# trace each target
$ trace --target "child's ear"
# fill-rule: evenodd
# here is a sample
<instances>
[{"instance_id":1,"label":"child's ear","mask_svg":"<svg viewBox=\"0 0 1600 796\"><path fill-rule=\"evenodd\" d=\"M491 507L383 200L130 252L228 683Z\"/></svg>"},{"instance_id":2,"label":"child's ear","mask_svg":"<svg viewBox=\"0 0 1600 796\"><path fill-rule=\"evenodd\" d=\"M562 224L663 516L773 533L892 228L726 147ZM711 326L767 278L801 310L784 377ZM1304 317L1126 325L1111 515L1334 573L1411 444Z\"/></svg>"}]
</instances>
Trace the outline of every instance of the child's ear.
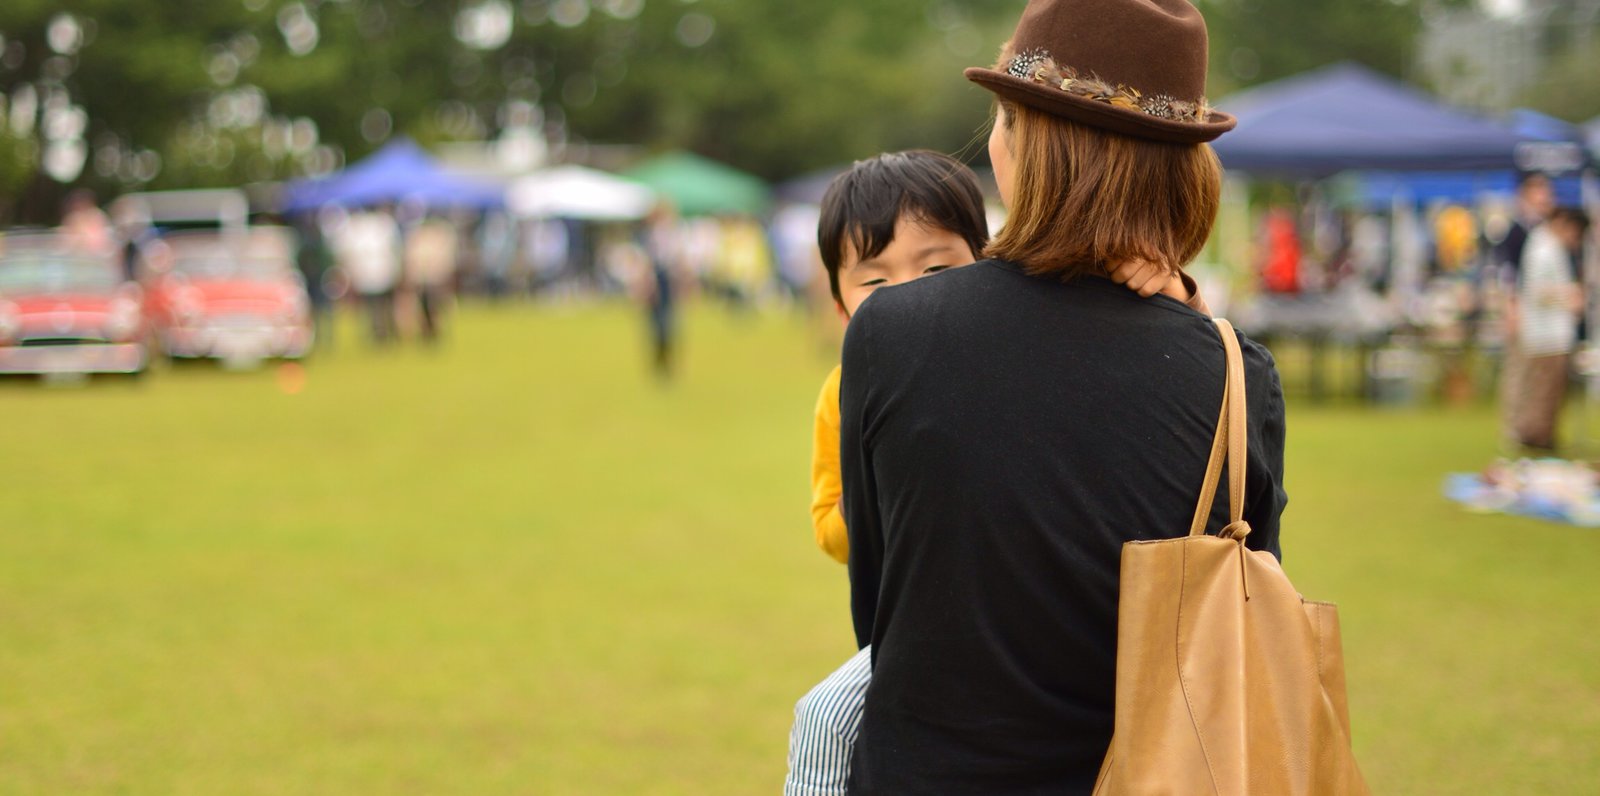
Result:
<instances>
[{"instance_id":1,"label":"child's ear","mask_svg":"<svg viewBox=\"0 0 1600 796\"><path fill-rule=\"evenodd\" d=\"M844 305L840 302L836 301L835 306L836 311L841 322L847 324L850 316Z\"/></svg>"}]
</instances>

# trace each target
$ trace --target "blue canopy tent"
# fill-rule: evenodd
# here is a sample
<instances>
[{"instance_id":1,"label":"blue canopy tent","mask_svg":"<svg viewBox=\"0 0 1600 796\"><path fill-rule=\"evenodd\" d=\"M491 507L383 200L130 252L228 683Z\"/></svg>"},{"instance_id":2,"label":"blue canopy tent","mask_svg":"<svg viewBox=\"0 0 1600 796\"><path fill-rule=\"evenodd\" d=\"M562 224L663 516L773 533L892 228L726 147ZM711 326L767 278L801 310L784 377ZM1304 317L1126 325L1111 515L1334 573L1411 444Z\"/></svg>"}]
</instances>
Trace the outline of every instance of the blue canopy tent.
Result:
<instances>
[{"instance_id":1,"label":"blue canopy tent","mask_svg":"<svg viewBox=\"0 0 1600 796\"><path fill-rule=\"evenodd\" d=\"M1238 128L1212 144L1226 168L1234 171L1291 177L1321 177L1352 169L1457 171L1513 169L1520 136L1509 126L1443 105L1423 93L1355 64L1335 65L1272 83L1223 99L1216 106L1237 116Z\"/></svg>"},{"instance_id":2,"label":"blue canopy tent","mask_svg":"<svg viewBox=\"0 0 1600 796\"><path fill-rule=\"evenodd\" d=\"M1441 202L1469 205L1489 196L1507 197L1515 192L1519 177L1514 168L1484 171L1407 171L1403 172L1353 171L1339 176L1335 191L1344 201L1374 209L1390 207L1397 197L1406 198L1419 205ZM1551 173L1558 204L1570 207L1583 205L1582 180L1577 171L1586 160L1582 128L1557 118L1523 107L1509 112L1507 121L1520 140L1514 151L1515 164L1520 169L1542 170Z\"/></svg>"},{"instance_id":3,"label":"blue canopy tent","mask_svg":"<svg viewBox=\"0 0 1600 796\"><path fill-rule=\"evenodd\" d=\"M1513 170L1488 172L1399 172L1355 171L1346 173L1335 180L1334 192L1343 201L1365 208L1379 210L1391 207L1396 197L1408 197L1414 205L1425 205L1438 202L1471 206L1486 196L1509 196L1516 191L1518 176ZM1553 179L1558 205L1576 207L1583 203L1581 179L1574 174Z\"/></svg>"},{"instance_id":4,"label":"blue canopy tent","mask_svg":"<svg viewBox=\"0 0 1600 796\"><path fill-rule=\"evenodd\" d=\"M1238 127L1212 144L1228 171L1269 179L1318 180L1348 172L1461 172L1510 171L1516 167L1518 144L1524 140L1510 125L1449 107L1417 90L1358 65L1345 62L1268 84L1218 101L1216 106L1237 116ZM1415 304L1409 300L1383 302L1369 286L1351 285L1352 289L1322 294L1263 296L1235 313L1243 327L1262 334L1300 334L1315 340L1340 337L1373 342L1402 320L1394 308ZM1414 219L1415 205L1390 189L1387 196L1394 209L1389 290L1405 297L1420 295L1425 265ZM1367 324L1351 327L1364 303L1379 309ZM1315 395L1322 364L1313 344L1312 390ZM1405 180L1407 175L1382 174L1385 180ZM1470 176L1463 190L1474 190Z\"/></svg>"},{"instance_id":5,"label":"blue canopy tent","mask_svg":"<svg viewBox=\"0 0 1600 796\"><path fill-rule=\"evenodd\" d=\"M1528 108L1516 108L1509 113L1509 121L1513 129L1518 135L1526 140L1548 142L1584 143L1584 131L1579 126L1558 118Z\"/></svg>"},{"instance_id":6,"label":"blue canopy tent","mask_svg":"<svg viewBox=\"0 0 1600 796\"><path fill-rule=\"evenodd\" d=\"M423 150L410 139L398 138L364 160L334 175L291 183L285 190L283 210L290 213L305 211L332 204L356 207L395 202L414 201L429 207L497 208L504 205L504 189L500 186L477 181L447 173Z\"/></svg>"},{"instance_id":7,"label":"blue canopy tent","mask_svg":"<svg viewBox=\"0 0 1600 796\"><path fill-rule=\"evenodd\" d=\"M1418 219L1418 206L1440 199L1471 205L1485 195L1512 192L1518 170L1574 175L1588 164L1588 156L1566 123L1527 110L1504 120L1491 119L1445 105L1422 92L1355 64L1339 64L1259 87L1217 102L1218 107L1238 117L1238 128L1212 144L1225 167L1236 174L1310 182L1341 174L1338 180L1319 185L1313 194L1319 202L1339 193L1371 209L1392 209L1387 288L1391 295L1390 308L1423 307L1427 269L1427 244ZM1339 334L1337 324L1321 321L1303 305L1305 297L1271 297L1256 302L1264 310L1255 329L1307 329L1314 334ZM1592 203L1600 192L1590 185L1580 189L1576 175L1556 178L1558 197L1563 204ZM1329 318L1352 316L1348 308L1338 308Z\"/></svg>"}]
</instances>

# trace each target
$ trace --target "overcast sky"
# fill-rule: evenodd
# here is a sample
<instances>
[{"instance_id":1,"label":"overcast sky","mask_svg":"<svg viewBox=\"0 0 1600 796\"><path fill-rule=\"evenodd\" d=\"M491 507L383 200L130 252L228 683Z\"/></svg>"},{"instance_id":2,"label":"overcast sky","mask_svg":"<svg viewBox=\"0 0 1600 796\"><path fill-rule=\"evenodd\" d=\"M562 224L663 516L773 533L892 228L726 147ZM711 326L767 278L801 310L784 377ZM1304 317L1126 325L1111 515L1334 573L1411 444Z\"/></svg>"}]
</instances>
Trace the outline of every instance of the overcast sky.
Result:
<instances>
[{"instance_id":1,"label":"overcast sky","mask_svg":"<svg viewBox=\"0 0 1600 796\"><path fill-rule=\"evenodd\" d=\"M1524 8L1524 0L1479 0L1480 4L1490 13L1499 16L1510 16L1521 12Z\"/></svg>"}]
</instances>

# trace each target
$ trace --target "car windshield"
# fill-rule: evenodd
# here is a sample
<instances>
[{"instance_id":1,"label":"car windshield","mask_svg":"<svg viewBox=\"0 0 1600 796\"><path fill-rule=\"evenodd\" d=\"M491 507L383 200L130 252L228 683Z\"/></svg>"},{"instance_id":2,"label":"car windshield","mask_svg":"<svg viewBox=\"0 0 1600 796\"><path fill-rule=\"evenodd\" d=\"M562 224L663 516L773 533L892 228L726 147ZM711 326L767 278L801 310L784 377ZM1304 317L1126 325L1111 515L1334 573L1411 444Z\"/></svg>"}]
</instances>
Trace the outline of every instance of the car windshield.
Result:
<instances>
[{"instance_id":1,"label":"car windshield","mask_svg":"<svg viewBox=\"0 0 1600 796\"><path fill-rule=\"evenodd\" d=\"M0 256L0 295L78 292L107 292L117 288L122 278L115 268L104 259L74 255L21 251Z\"/></svg>"},{"instance_id":2,"label":"car windshield","mask_svg":"<svg viewBox=\"0 0 1600 796\"><path fill-rule=\"evenodd\" d=\"M225 255L206 255L202 256L181 256L173 263L173 272L193 279L206 280L224 279L269 280L281 279L288 270L282 262L261 258L238 258Z\"/></svg>"}]
</instances>

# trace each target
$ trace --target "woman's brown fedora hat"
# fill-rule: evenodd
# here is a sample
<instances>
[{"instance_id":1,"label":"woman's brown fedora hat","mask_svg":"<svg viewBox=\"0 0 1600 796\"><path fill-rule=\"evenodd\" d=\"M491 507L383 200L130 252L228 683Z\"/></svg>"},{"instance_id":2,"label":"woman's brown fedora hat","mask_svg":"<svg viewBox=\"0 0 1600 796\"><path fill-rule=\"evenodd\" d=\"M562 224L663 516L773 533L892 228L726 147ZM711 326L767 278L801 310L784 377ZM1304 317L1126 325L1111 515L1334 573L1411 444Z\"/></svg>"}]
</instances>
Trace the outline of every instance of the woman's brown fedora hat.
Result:
<instances>
[{"instance_id":1,"label":"woman's brown fedora hat","mask_svg":"<svg viewBox=\"0 0 1600 796\"><path fill-rule=\"evenodd\" d=\"M1236 126L1233 116L1209 108L1204 97L1208 60L1208 34L1202 14L1186 0L1030 0L1002 57L1004 69L968 68L964 76L1003 98L1083 124L1142 139L1189 144L1211 141Z\"/></svg>"}]
</instances>

